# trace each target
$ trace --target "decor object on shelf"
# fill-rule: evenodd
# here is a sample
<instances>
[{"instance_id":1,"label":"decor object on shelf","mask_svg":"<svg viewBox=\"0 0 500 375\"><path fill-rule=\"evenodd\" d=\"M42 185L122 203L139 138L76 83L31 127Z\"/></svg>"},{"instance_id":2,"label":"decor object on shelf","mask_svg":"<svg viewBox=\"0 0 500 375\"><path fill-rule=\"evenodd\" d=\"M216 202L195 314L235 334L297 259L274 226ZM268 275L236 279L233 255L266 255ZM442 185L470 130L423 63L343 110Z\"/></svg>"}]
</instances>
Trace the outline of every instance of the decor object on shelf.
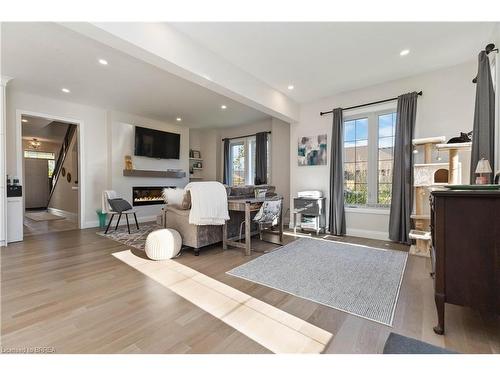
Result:
<instances>
[{"instance_id":1,"label":"decor object on shelf","mask_svg":"<svg viewBox=\"0 0 500 375\"><path fill-rule=\"evenodd\" d=\"M190 157L196 159L201 159L201 152L197 150L190 150Z\"/></svg>"},{"instance_id":2,"label":"decor object on shelf","mask_svg":"<svg viewBox=\"0 0 500 375\"><path fill-rule=\"evenodd\" d=\"M300 166L327 165L327 135L325 134L314 136L303 136L298 139L298 165Z\"/></svg>"},{"instance_id":3,"label":"decor object on shelf","mask_svg":"<svg viewBox=\"0 0 500 375\"><path fill-rule=\"evenodd\" d=\"M467 133L460 132L460 136L454 137L449 140L448 140L447 144L462 143L467 142L471 142L472 140L472 131L471 131Z\"/></svg>"},{"instance_id":4,"label":"decor object on shelf","mask_svg":"<svg viewBox=\"0 0 500 375\"><path fill-rule=\"evenodd\" d=\"M170 229L161 229L151 232L147 237L145 247L146 256L153 260L164 260L176 257L180 252L182 244L182 239L180 234L176 230Z\"/></svg>"},{"instance_id":5,"label":"decor object on shelf","mask_svg":"<svg viewBox=\"0 0 500 375\"><path fill-rule=\"evenodd\" d=\"M133 166L132 157L131 155L125 155L124 159L125 163L125 170L133 170Z\"/></svg>"},{"instance_id":6,"label":"decor object on shelf","mask_svg":"<svg viewBox=\"0 0 500 375\"><path fill-rule=\"evenodd\" d=\"M475 173L480 175L476 177L476 184L481 185L488 184L490 179L489 174L493 172L492 171L490 164L488 160L484 158L481 158L477 164L477 166L475 172ZM482 175L486 173L486 176Z\"/></svg>"}]
</instances>

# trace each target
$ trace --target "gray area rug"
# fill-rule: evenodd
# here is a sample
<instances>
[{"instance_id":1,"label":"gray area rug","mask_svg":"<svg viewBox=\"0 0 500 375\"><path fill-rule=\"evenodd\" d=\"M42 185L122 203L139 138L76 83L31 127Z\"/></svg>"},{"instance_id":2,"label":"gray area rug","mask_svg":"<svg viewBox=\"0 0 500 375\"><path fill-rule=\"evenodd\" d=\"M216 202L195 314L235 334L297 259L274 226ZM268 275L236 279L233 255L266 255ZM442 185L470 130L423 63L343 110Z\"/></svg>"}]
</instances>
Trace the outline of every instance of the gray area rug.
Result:
<instances>
[{"instance_id":1,"label":"gray area rug","mask_svg":"<svg viewBox=\"0 0 500 375\"><path fill-rule=\"evenodd\" d=\"M406 252L380 249L364 246L330 241L301 238L270 253L263 255L226 273L276 289L355 315L387 325L391 326L408 255Z\"/></svg>"},{"instance_id":2,"label":"gray area rug","mask_svg":"<svg viewBox=\"0 0 500 375\"><path fill-rule=\"evenodd\" d=\"M117 230L115 231L113 226L109 229L108 234L104 234L104 230L97 232L97 234L108 238L128 246L144 251L146 241L148 234L155 230L162 229L163 227L157 224L149 224L139 223L140 230L136 230L135 222L130 224L130 229L131 233L129 234L126 226L119 226Z\"/></svg>"}]
</instances>

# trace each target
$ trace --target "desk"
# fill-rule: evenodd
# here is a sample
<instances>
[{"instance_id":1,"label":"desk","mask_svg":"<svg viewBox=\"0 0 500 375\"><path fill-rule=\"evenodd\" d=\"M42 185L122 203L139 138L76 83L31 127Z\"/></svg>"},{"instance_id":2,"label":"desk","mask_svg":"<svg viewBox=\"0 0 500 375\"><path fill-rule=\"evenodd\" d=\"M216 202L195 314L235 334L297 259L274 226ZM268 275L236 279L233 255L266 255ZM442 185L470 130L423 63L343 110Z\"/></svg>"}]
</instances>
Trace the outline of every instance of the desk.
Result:
<instances>
[{"instance_id":1,"label":"desk","mask_svg":"<svg viewBox=\"0 0 500 375\"><path fill-rule=\"evenodd\" d=\"M245 198L241 199L228 199L228 211L239 211L245 213L245 241L244 243L228 240L227 235L227 221L223 228L223 250L226 250L228 245L231 246L245 249L245 255L251 255L251 212L259 211L266 198ZM280 236L280 240L282 240L283 233L282 220L282 216L281 214L278 223Z\"/></svg>"}]
</instances>

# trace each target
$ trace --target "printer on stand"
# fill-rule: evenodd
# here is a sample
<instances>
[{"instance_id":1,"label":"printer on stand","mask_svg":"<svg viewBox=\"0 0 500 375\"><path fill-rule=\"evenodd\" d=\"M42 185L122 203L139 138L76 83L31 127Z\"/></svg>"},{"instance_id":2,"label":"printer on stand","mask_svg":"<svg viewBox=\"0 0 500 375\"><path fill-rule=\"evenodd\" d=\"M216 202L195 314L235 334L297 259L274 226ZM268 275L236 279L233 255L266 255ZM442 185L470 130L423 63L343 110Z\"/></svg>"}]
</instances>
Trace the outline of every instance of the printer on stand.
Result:
<instances>
[{"instance_id":1,"label":"printer on stand","mask_svg":"<svg viewBox=\"0 0 500 375\"><path fill-rule=\"evenodd\" d=\"M321 231L326 234L326 198L324 198L322 192L318 190L310 190L298 192L298 197L294 199L294 205L293 209L294 219L294 233L296 233L298 227L302 230L314 230L318 236Z\"/></svg>"}]
</instances>

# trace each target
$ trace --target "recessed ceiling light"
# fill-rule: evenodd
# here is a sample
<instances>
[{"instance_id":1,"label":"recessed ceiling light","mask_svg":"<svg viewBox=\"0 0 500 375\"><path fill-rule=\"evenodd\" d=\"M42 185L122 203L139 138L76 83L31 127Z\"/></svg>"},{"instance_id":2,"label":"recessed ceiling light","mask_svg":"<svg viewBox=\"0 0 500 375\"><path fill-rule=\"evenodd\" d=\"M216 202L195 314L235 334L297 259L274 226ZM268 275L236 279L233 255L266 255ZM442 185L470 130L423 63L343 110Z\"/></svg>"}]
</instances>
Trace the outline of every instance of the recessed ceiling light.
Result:
<instances>
[{"instance_id":1,"label":"recessed ceiling light","mask_svg":"<svg viewBox=\"0 0 500 375\"><path fill-rule=\"evenodd\" d=\"M27 123L28 121L28 120L23 118L21 121L24 123Z\"/></svg>"},{"instance_id":2,"label":"recessed ceiling light","mask_svg":"<svg viewBox=\"0 0 500 375\"><path fill-rule=\"evenodd\" d=\"M108 62L107 61L103 59L99 59L98 62L102 65L108 65Z\"/></svg>"},{"instance_id":3,"label":"recessed ceiling light","mask_svg":"<svg viewBox=\"0 0 500 375\"><path fill-rule=\"evenodd\" d=\"M181 117L177 117L176 120L177 122L181 122L182 120L182 118Z\"/></svg>"},{"instance_id":4,"label":"recessed ceiling light","mask_svg":"<svg viewBox=\"0 0 500 375\"><path fill-rule=\"evenodd\" d=\"M405 49L400 52L400 56L405 56L409 54L410 52L410 50L409 49Z\"/></svg>"},{"instance_id":5,"label":"recessed ceiling light","mask_svg":"<svg viewBox=\"0 0 500 375\"><path fill-rule=\"evenodd\" d=\"M70 90L66 88L62 88L61 91L65 93L70 93Z\"/></svg>"},{"instance_id":6,"label":"recessed ceiling light","mask_svg":"<svg viewBox=\"0 0 500 375\"><path fill-rule=\"evenodd\" d=\"M221 105L221 109L224 110L228 107L225 105Z\"/></svg>"},{"instance_id":7,"label":"recessed ceiling light","mask_svg":"<svg viewBox=\"0 0 500 375\"><path fill-rule=\"evenodd\" d=\"M288 85L287 89L288 87L288 90L293 90L294 89L294 85L290 85L292 84Z\"/></svg>"}]
</instances>

